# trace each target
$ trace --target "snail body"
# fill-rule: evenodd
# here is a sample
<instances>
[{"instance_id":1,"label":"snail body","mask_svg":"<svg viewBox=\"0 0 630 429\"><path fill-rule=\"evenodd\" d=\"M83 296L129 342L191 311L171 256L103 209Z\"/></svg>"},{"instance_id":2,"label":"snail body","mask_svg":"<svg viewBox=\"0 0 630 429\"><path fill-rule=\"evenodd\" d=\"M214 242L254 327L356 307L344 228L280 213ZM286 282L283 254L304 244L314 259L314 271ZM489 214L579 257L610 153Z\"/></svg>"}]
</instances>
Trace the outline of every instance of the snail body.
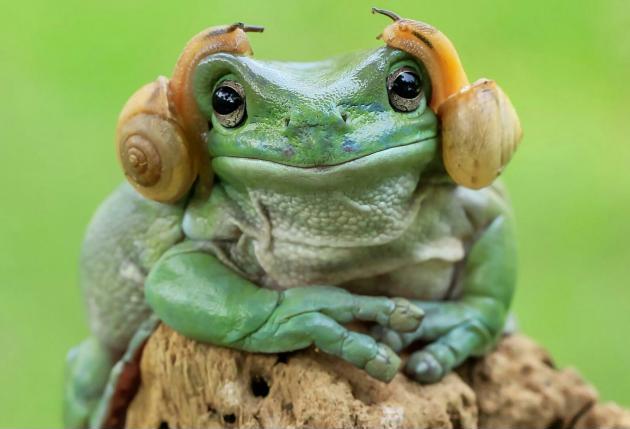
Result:
<instances>
[{"instance_id":1,"label":"snail body","mask_svg":"<svg viewBox=\"0 0 630 429\"><path fill-rule=\"evenodd\" d=\"M440 117L443 164L450 177L458 184L473 189L478 189L490 185L498 176L510 160L522 137L522 131L517 114L509 99L495 82L485 79L481 79L470 85L456 50L448 38L437 29L423 22L404 19L388 11L373 8L373 11L389 16L394 22L387 27L379 37L390 47L402 50L414 56L424 64L431 79L432 90L431 107Z\"/></svg>"}]
</instances>

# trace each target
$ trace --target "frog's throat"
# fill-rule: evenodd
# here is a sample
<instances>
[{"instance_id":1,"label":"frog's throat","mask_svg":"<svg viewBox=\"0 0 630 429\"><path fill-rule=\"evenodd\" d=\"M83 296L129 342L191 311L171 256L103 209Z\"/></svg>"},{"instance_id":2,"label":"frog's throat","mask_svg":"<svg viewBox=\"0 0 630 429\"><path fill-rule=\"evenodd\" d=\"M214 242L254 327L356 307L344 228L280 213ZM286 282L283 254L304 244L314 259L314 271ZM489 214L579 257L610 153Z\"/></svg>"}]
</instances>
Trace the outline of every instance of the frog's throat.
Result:
<instances>
[{"instance_id":1,"label":"frog's throat","mask_svg":"<svg viewBox=\"0 0 630 429\"><path fill-rule=\"evenodd\" d=\"M382 181L386 177L396 176L405 171L416 171L420 173L435 157L437 145L437 137L431 137L405 145L386 149L358 158L335 165L307 167L299 167L282 164L271 161L239 157L220 156L213 159L212 164L213 170L222 180L235 186L266 188L291 191L298 189L314 191L323 191L353 187L369 187L371 183Z\"/></svg>"}]
</instances>

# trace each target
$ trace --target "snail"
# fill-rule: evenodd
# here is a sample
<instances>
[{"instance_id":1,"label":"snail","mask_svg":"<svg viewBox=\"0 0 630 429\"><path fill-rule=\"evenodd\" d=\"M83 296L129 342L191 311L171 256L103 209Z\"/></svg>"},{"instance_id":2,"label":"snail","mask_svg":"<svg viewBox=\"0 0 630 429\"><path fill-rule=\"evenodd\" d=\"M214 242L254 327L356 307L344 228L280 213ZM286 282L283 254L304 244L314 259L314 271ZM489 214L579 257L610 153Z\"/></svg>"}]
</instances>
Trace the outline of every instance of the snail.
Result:
<instances>
[{"instance_id":1,"label":"snail","mask_svg":"<svg viewBox=\"0 0 630 429\"><path fill-rule=\"evenodd\" d=\"M509 99L494 81L482 79L470 84L456 51L449 39L437 29L422 22L405 19L390 11L374 8L372 13L380 13L392 19L393 23L386 27L379 37L390 47L404 51L420 60L426 68L432 83L432 95L430 106L440 119L443 164L448 174L457 184L470 188L477 189L490 185L502 171L513 155L522 137L522 131L518 117Z\"/></svg>"},{"instance_id":2,"label":"snail","mask_svg":"<svg viewBox=\"0 0 630 429\"><path fill-rule=\"evenodd\" d=\"M261 32L262 28L237 23L229 26L213 27L198 34L189 41L177 62L172 78L159 77L133 94L123 108L118 120L116 139L118 157L127 179L141 195L149 199L165 203L173 203L185 197L198 177L201 185L208 190L212 182L212 175L203 141L208 126L198 109L192 94L192 74L200 60L211 54L221 52L248 55L252 53L246 34L252 31Z\"/></svg>"}]
</instances>

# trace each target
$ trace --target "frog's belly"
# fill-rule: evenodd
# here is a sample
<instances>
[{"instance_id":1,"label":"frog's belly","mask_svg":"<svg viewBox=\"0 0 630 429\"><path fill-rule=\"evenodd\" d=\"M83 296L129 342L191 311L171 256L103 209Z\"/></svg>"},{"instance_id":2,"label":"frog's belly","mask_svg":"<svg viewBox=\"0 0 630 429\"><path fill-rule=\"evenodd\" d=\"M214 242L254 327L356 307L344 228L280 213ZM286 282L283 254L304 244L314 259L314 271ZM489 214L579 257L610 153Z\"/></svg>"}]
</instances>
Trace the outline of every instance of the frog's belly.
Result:
<instances>
[{"instance_id":1,"label":"frog's belly","mask_svg":"<svg viewBox=\"0 0 630 429\"><path fill-rule=\"evenodd\" d=\"M397 296L418 299L442 299L448 294L454 280L455 266L464 259L465 252L462 240L449 236L425 242L415 242L402 239L385 245L357 247L324 247L276 241L271 247L263 247L258 243L253 242L257 263L261 266L264 277L258 281L266 286L280 289L318 284L331 285L338 285L363 294Z\"/></svg>"},{"instance_id":2,"label":"frog's belly","mask_svg":"<svg viewBox=\"0 0 630 429\"><path fill-rule=\"evenodd\" d=\"M399 269L392 272L365 279L359 279L345 283L341 286L354 293L365 295L379 295L421 300L443 300L452 298L459 293L460 285L458 279L459 263L435 259Z\"/></svg>"}]
</instances>

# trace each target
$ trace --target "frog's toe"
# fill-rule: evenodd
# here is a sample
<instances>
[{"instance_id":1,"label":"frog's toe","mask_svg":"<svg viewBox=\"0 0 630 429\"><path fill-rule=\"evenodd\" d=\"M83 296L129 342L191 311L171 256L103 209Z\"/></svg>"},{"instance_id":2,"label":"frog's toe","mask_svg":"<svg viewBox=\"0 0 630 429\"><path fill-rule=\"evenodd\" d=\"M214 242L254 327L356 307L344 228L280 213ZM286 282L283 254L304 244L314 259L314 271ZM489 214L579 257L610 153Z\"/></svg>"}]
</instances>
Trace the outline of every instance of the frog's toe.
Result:
<instances>
[{"instance_id":1,"label":"frog's toe","mask_svg":"<svg viewBox=\"0 0 630 429\"><path fill-rule=\"evenodd\" d=\"M434 383L440 381L449 369L435 356L431 353L427 351L419 351L412 354L406 365L405 370L406 374L417 381L423 383Z\"/></svg>"},{"instance_id":2,"label":"frog's toe","mask_svg":"<svg viewBox=\"0 0 630 429\"><path fill-rule=\"evenodd\" d=\"M367 362L364 369L368 374L377 379L386 382L391 381L399 370L401 361L397 354L387 346L383 344L379 344L376 356Z\"/></svg>"},{"instance_id":3,"label":"frog's toe","mask_svg":"<svg viewBox=\"0 0 630 429\"><path fill-rule=\"evenodd\" d=\"M408 332L416 330L420 325L424 316L424 311L406 299L402 298L394 298L395 307L389 318L389 327L395 331L404 332Z\"/></svg>"},{"instance_id":4,"label":"frog's toe","mask_svg":"<svg viewBox=\"0 0 630 429\"><path fill-rule=\"evenodd\" d=\"M89 416L90 408L77 387L75 380L66 380L64 388L64 408L63 412L64 420L64 426L67 428L80 428L86 426ZM79 356L79 352L78 347L70 350L66 358L66 371L70 372L75 365Z\"/></svg>"},{"instance_id":5,"label":"frog's toe","mask_svg":"<svg viewBox=\"0 0 630 429\"><path fill-rule=\"evenodd\" d=\"M400 352L405 346L405 342L402 335L396 331L384 327L380 325L374 325L370 331L370 335L376 340L385 344L389 347L396 352Z\"/></svg>"}]
</instances>

